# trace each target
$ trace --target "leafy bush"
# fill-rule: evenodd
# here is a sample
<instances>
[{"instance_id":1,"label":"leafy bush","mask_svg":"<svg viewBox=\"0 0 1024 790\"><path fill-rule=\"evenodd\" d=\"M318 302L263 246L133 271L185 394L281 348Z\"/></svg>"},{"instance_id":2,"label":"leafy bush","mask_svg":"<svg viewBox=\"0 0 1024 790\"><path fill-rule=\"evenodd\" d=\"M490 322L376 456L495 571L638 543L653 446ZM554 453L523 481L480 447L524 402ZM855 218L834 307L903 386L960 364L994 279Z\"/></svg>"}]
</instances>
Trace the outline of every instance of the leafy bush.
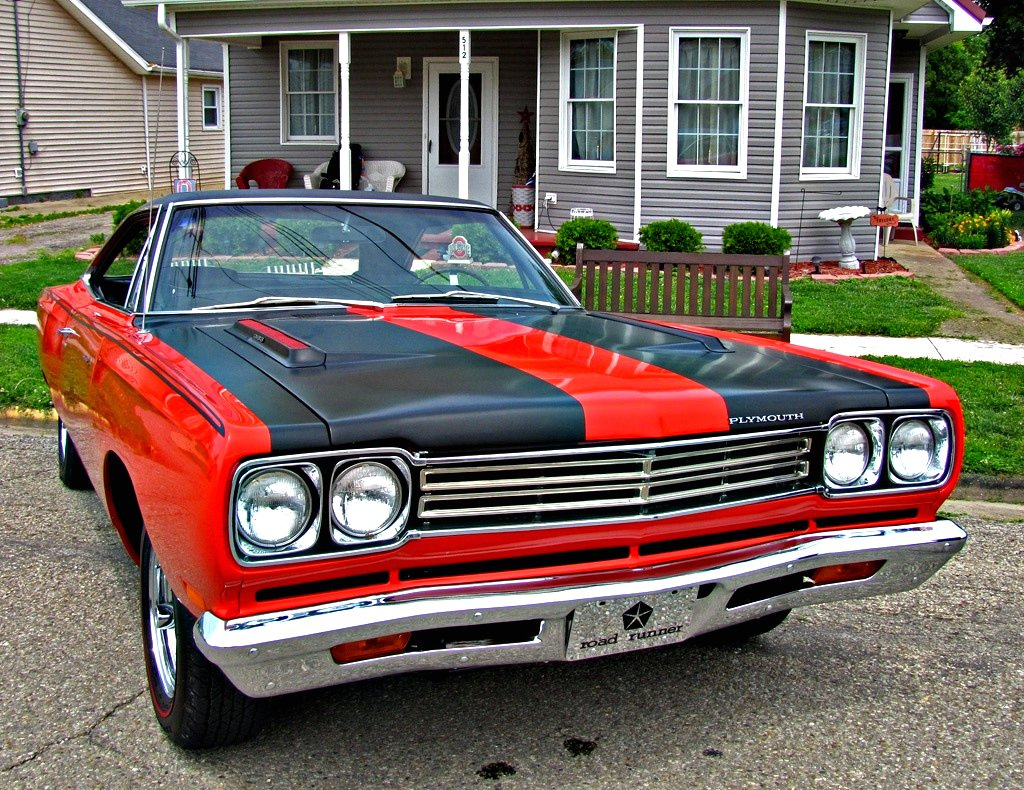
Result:
<instances>
[{"instance_id":1,"label":"leafy bush","mask_svg":"<svg viewBox=\"0 0 1024 790\"><path fill-rule=\"evenodd\" d=\"M112 223L115 228L131 213L137 208L146 202L142 200L136 200L114 206L112 217Z\"/></svg>"},{"instance_id":2,"label":"leafy bush","mask_svg":"<svg viewBox=\"0 0 1024 790\"><path fill-rule=\"evenodd\" d=\"M921 190L926 191L932 189L935 179L935 175L939 170L939 163L934 157L926 157L922 159L921 180Z\"/></svg>"},{"instance_id":3,"label":"leafy bush","mask_svg":"<svg viewBox=\"0 0 1024 790\"><path fill-rule=\"evenodd\" d=\"M677 219L670 219L661 221L655 221L641 228L639 234L640 240L648 250L656 252L675 252L696 253L704 250L702 234L688 223Z\"/></svg>"},{"instance_id":4,"label":"leafy bush","mask_svg":"<svg viewBox=\"0 0 1024 790\"><path fill-rule=\"evenodd\" d=\"M722 252L726 254L741 254L782 255L791 245L792 240L790 234L784 229L774 227L766 223L758 222L745 222L729 225L724 228L722 236Z\"/></svg>"},{"instance_id":5,"label":"leafy bush","mask_svg":"<svg viewBox=\"0 0 1024 790\"><path fill-rule=\"evenodd\" d=\"M947 189L926 191L921 194L920 217L922 228L935 238L934 231L950 224L952 218L961 215L989 215L996 207L996 197L999 193L987 188L982 190L954 191Z\"/></svg>"},{"instance_id":6,"label":"leafy bush","mask_svg":"<svg viewBox=\"0 0 1024 790\"><path fill-rule=\"evenodd\" d=\"M565 263L575 263L576 243L582 243L586 249L615 249L618 241L618 234L614 227L609 221L591 218L575 218L562 224L556 234L556 247L559 252L560 259Z\"/></svg>"}]
</instances>

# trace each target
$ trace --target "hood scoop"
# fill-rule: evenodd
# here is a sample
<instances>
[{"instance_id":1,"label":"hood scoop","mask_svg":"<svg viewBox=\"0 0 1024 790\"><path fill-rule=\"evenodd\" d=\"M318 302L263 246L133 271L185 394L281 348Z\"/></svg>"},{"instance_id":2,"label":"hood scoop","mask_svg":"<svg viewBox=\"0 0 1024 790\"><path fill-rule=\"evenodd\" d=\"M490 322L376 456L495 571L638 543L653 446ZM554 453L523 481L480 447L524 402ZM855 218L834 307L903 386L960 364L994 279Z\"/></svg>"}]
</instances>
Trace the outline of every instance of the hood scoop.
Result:
<instances>
[{"instance_id":1,"label":"hood scoop","mask_svg":"<svg viewBox=\"0 0 1024 790\"><path fill-rule=\"evenodd\" d=\"M324 366L327 356L325 352L270 325L254 319L241 319L228 329L231 334L264 353L288 368L302 368Z\"/></svg>"}]
</instances>

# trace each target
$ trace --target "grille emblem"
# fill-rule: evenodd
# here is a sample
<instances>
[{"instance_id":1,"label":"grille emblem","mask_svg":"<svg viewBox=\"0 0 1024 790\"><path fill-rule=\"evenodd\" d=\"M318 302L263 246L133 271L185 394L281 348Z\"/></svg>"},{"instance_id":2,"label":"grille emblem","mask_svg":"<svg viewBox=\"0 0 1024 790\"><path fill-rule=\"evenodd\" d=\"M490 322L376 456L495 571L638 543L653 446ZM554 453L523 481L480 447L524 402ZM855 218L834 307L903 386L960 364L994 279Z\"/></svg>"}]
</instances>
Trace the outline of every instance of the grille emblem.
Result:
<instances>
[{"instance_id":1,"label":"grille emblem","mask_svg":"<svg viewBox=\"0 0 1024 790\"><path fill-rule=\"evenodd\" d=\"M636 604L624 612L622 616L624 629L628 631L645 628L654 610L649 605L642 601Z\"/></svg>"}]
</instances>

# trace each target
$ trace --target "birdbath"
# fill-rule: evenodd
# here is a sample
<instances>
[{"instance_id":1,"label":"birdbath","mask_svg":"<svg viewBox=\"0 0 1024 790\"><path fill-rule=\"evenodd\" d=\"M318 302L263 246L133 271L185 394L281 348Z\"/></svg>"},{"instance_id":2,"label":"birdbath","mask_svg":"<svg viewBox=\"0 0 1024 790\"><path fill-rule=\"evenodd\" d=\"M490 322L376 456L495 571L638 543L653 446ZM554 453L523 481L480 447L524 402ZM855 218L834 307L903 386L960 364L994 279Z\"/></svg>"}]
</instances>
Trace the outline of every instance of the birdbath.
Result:
<instances>
[{"instance_id":1,"label":"birdbath","mask_svg":"<svg viewBox=\"0 0 1024 790\"><path fill-rule=\"evenodd\" d=\"M839 247L841 255L839 262L841 268L845 269L860 270L860 263L856 256L856 245L851 226L854 220L867 216L871 213L871 209L864 206L842 206L820 212L818 216L819 220L836 222L840 229L840 236Z\"/></svg>"}]
</instances>

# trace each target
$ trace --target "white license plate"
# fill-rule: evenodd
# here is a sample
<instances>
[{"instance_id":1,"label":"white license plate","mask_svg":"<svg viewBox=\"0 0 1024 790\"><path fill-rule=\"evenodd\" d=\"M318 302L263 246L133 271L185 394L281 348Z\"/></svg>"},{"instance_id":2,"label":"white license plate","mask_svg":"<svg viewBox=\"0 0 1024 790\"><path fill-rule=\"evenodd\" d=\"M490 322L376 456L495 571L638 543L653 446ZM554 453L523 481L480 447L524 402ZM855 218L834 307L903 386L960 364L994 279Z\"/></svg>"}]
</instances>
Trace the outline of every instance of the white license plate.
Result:
<instances>
[{"instance_id":1,"label":"white license plate","mask_svg":"<svg viewBox=\"0 0 1024 790\"><path fill-rule=\"evenodd\" d=\"M689 634L690 624L697 588L680 589L647 595L588 602L577 608L573 616L567 653L567 660L576 660L624 652L683 641Z\"/></svg>"}]
</instances>

